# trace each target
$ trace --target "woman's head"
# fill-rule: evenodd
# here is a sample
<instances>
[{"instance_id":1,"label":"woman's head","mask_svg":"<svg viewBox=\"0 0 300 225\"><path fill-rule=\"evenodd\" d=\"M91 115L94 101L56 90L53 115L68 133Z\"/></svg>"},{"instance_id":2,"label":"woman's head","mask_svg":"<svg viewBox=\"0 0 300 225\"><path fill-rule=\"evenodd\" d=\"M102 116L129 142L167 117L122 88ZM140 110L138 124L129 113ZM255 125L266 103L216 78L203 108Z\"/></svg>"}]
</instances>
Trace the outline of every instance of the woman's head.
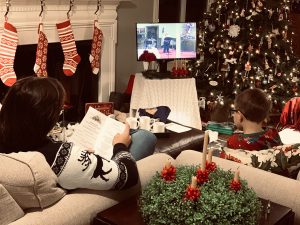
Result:
<instances>
[{"instance_id":1,"label":"woman's head","mask_svg":"<svg viewBox=\"0 0 300 225\"><path fill-rule=\"evenodd\" d=\"M2 108L0 112L0 142L5 146L16 148L21 148L19 149L14 149L19 151L32 150L31 148L37 146L45 140L46 136L58 120L60 112L63 106L65 92L63 87L57 79L51 78L29 77L18 80L12 87L11 87L4 98Z\"/></svg>"},{"instance_id":2,"label":"woman's head","mask_svg":"<svg viewBox=\"0 0 300 225\"><path fill-rule=\"evenodd\" d=\"M238 94L235 100L235 109L241 113L242 113L244 117L248 120L253 122L260 123L264 121L267 117L271 110L272 105L270 100L268 99L266 95L261 89L255 88L253 89L248 89Z\"/></svg>"}]
</instances>

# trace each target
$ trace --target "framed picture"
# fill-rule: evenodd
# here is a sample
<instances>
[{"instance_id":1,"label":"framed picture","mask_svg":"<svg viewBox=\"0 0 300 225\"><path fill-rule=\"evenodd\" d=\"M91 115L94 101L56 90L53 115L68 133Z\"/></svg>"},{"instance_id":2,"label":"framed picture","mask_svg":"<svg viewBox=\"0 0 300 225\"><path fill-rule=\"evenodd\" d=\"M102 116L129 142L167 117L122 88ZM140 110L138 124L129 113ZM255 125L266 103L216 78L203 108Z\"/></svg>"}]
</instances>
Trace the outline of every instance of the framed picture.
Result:
<instances>
[{"instance_id":1,"label":"framed picture","mask_svg":"<svg viewBox=\"0 0 300 225\"><path fill-rule=\"evenodd\" d=\"M92 107L97 110L108 116L108 115L113 114L114 114L114 103L112 102L98 102L94 103L86 103L85 106L85 113L87 112L89 107Z\"/></svg>"}]
</instances>

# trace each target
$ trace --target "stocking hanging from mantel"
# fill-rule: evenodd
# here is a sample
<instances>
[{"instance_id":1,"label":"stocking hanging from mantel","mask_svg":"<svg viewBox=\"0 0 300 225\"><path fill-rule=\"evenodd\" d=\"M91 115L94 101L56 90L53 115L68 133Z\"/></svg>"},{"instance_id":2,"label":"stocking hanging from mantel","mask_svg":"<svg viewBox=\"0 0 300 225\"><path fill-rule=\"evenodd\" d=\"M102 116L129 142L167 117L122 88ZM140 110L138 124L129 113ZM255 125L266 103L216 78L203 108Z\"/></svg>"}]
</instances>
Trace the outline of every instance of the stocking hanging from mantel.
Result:
<instances>
[{"instance_id":1,"label":"stocking hanging from mantel","mask_svg":"<svg viewBox=\"0 0 300 225\"><path fill-rule=\"evenodd\" d=\"M92 73L96 75L99 73L101 62L100 63L101 57L102 47L103 37L103 33L100 27L98 20L95 20L94 23L94 30L92 44L91 49L91 53L89 57L89 60L91 64L92 72Z\"/></svg>"},{"instance_id":2,"label":"stocking hanging from mantel","mask_svg":"<svg viewBox=\"0 0 300 225\"><path fill-rule=\"evenodd\" d=\"M41 23L39 24L38 33L38 41L36 55L36 59L34 67L34 70L37 76L42 77L47 77L47 59L48 45L48 41L46 36L43 30L43 23Z\"/></svg>"},{"instance_id":3,"label":"stocking hanging from mantel","mask_svg":"<svg viewBox=\"0 0 300 225\"><path fill-rule=\"evenodd\" d=\"M64 61L63 70L65 75L67 76L71 76L76 72L77 66L81 60L81 58L77 52L76 45L73 32L71 26L70 20L68 18L66 21L59 23L56 24L57 29L60 41L63 51L65 59Z\"/></svg>"},{"instance_id":4,"label":"stocking hanging from mantel","mask_svg":"<svg viewBox=\"0 0 300 225\"><path fill-rule=\"evenodd\" d=\"M12 86L16 81L16 75L13 67L14 65L15 56L16 50L18 43L18 37L17 30L13 25L6 21L5 20L4 26L4 30L1 38L0 45L0 76L3 83L7 86Z\"/></svg>"}]
</instances>

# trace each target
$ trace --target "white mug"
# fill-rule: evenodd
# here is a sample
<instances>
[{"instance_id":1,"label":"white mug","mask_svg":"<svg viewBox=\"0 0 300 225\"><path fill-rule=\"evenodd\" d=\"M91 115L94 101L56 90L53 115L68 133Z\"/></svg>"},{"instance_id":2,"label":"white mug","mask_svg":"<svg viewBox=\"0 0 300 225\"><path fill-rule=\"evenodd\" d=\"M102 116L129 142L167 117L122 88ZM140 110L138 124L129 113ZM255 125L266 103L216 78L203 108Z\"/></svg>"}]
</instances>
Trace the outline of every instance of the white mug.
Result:
<instances>
[{"instance_id":1,"label":"white mug","mask_svg":"<svg viewBox=\"0 0 300 225\"><path fill-rule=\"evenodd\" d=\"M126 121L129 125L131 129L138 129L139 127L139 122L137 118L135 117L130 117L126 118Z\"/></svg>"},{"instance_id":2,"label":"white mug","mask_svg":"<svg viewBox=\"0 0 300 225\"><path fill-rule=\"evenodd\" d=\"M165 123L161 122L154 122L153 125L153 133L164 133L165 131Z\"/></svg>"},{"instance_id":3,"label":"white mug","mask_svg":"<svg viewBox=\"0 0 300 225\"><path fill-rule=\"evenodd\" d=\"M140 129L149 130L150 132L151 126L151 118L147 116L141 116L139 119L140 125Z\"/></svg>"}]
</instances>

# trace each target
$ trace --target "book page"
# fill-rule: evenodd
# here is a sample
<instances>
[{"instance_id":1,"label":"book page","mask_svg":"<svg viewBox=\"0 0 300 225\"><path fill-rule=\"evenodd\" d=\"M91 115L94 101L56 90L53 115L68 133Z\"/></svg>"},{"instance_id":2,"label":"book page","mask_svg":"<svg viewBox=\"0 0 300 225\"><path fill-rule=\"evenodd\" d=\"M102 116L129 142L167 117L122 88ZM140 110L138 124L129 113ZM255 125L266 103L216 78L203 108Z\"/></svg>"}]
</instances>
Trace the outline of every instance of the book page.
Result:
<instances>
[{"instance_id":1,"label":"book page","mask_svg":"<svg viewBox=\"0 0 300 225\"><path fill-rule=\"evenodd\" d=\"M91 149L95 150L95 154L97 154L105 158L110 159L113 154L113 148L112 141L115 135L115 134L123 132L125 125L120 122L110 118L97 110L91 107L89 107L88 111L78 127L76 129L73 134L68 140L84 148Z\"/></svg>"}]
</instances>

